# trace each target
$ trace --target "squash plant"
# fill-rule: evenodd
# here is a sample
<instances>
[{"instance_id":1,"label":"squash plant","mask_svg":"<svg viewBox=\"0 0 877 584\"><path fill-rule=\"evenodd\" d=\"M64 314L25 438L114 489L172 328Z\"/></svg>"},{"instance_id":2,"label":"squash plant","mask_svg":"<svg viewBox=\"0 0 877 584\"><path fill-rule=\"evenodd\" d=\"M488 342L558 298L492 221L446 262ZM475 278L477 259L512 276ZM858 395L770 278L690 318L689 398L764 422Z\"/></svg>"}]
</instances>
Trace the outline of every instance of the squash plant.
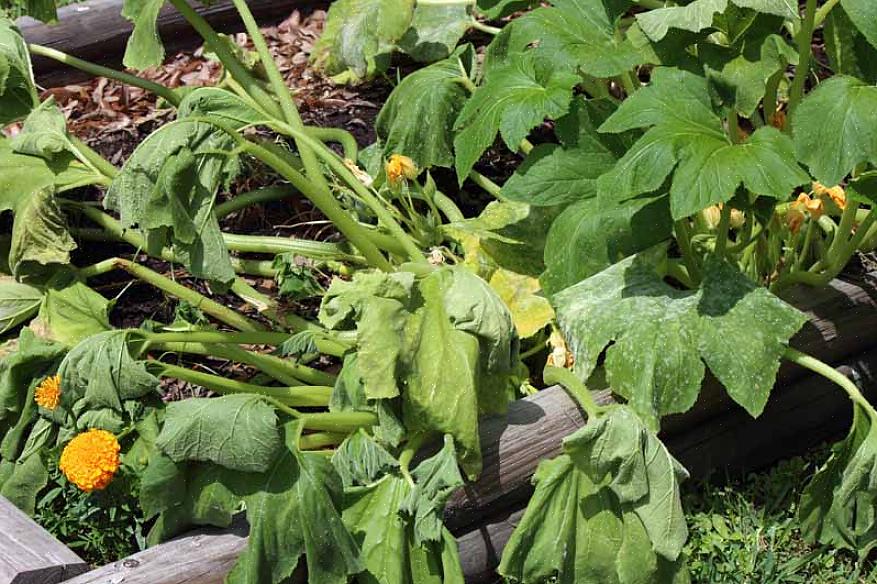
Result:
<instances>
[{"instance_id":1,"label":"squash plant","mask_svg":"<svg viewBox=\"0 0 877 584\"><path fill-rule=\"evenodd\" d=\"M482 57L440 25L439 60L401 80L376 121L380 142L361 152L346 131L305 126L244 0L233 0L257 51L258 68L211 28L185 0L170 0L222 61L226 75L218 87L175 90L26 43L10 21L0 21L0 124L22 123L15 137L0 139L0 210L13 212L0 305L3 331L30 321L0 363L0 492L32 510L51 456L82 490L99 489L121 472L139 478L143 510L154 520L149 538L154 543L194 525L227 525L243 507L251 527L250 544L228 577L228 582L283 582L304 573L311 582L463 582L455 541L441 521L450 493L481 472L478 415L502 413L527 376L520 354L521 336L540 351L542 330L556 322L574 359L574 368L546 367L544 381L563 384L587 412L590 423L564 441L564 454L539 466L531 505L503 553L499 574L517 582L685 582L685 527L678 487L687 474L657 437L662 417L692 408L708 366L734 400L755 416L766 406L781 358L791 360L834 381L850 395L855 412L853 430L810 484L801 503L802 527L814 540L867 553L874 541L875 411L853 383L828 366L787 346L806 318L777 295L792 284L825 284L875 238L873 97L874 14L867 0L807 1L802 13L788 0L697 0L679 5L648 0L558 0L514 19L501 29L477 25L495 37ZM40 102L28 59L31 52L153 91L177 111L176 119L146 138L120 169L66 132L63 116L51 100ZM336 3L316 59L360 77L378 72L407 34L429 39L414 13L438 4L350 3ZM346 239L345 246L222 233L218 220L231 209L290 194L291 189L312 201ZM214 323L183 319L117 331L109 325L110 303L86 282L117 268L196 307ZM119 240L233 292L261 314L253 319L124 257L79 267L70 260L78 239ZM324 293L317 322L283 311L241 275L276 275L288 291L309 289L285 252L303 256L342 274ZM135 23L124 62L135 70L159 63L164 53L154 25L163 0L126 3L124 14ZM443 166L497 198L477 217L467 219L431 178ZM220 205L216 199L250 157L265 165L291 188L247 193ZM269 382L232 380L173 364L169 356L211 355L251 365ZM497 137L525 159L503 185L496 184L474 168ZM163 403L157 391L162 375L197 384L222 395ZM811 76L811 38L823 23L834 77ZM529 3L464 4L471 26L471 10L498 18ZM597 407L589 392L603 378L619 397L619 405ZM336 377L308 365L318 352L338 357L344 364ZM118 219L76 196L88 184L107 190L102 202ZM272 262L235 259L233 250L277 255ZM557 140L532 132L547 120ZM557 365L570 361L556 333ZM249 345L277 346L275 355L249 350ZM77 216L94 227L72 228L67 216ZM325 145L338 141L343 157Z\"/></svg>"}]
</instances>

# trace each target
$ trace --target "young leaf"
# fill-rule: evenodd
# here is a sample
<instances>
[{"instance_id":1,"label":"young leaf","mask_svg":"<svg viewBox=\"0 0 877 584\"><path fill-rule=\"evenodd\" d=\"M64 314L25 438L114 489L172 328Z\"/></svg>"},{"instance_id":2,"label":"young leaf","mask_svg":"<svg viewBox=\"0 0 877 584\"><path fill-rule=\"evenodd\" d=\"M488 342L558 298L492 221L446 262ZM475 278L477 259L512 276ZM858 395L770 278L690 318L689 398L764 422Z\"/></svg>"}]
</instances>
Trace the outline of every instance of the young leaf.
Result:
<instances>
[{"instance_id":1,"label":"young leaf","mask_svg":"<svg viewBox=\"0 0 877 584\"><path fill-rule=\"evenodd\" d=\"M148 544L154 545L177 535L194 526L205 526L228 527L231 523L233 514L238 510L240 499L230 490L234 480L229 471L219 466L187 462L177 463L162 453L157 453L150 458L148 465L141 475L140 492L140 504L147 519L158 515L147 537Z\"/></svg>"},{"instance_id":2,"label":"young leaf","mask_svg":"<svg viewBox=\"0 0 877 584\"><path fill-rule=\"evenodd\" d=\"M660 67L653 72L652 83L624 101L615 113L598 129L602 132L623 132L636 128L651 127L618 162L614 169L597 180L600 195L617 200L624 200L658 189L669 175L673 173L670 195L671 214L674 220L689 216L713 204L730 200L741 183L755 194L784 199L798 186L808 182L808 177L796 163L792 141L773 127L759 128L746 142L733 144L723 131L721 119L713 112L706 80L685 71Z\"/></svg>"},{"instance_id":3,"label":"young leaf","mask_svg":"<svg viewBox=\"0 0 877 584\"><path fill-rule=\"evenodd\" d=\"M393 91L382 108L376 120L376 131L383 144L384 156L403 154L413 159L420 169L434 166L451 167L454 161L453 150L453 125L468 96L467 91L461 82L467 75L464 62L471 64L472 54L471 46L457 50L450 58L419 70L405 77ZM430 132L423 132L424 119L432 124Z\"/></svg>"},{"instance_id":4,"label":"young leaf","mask_svg":"<svg viewBox=\"0 0 877 584\"><path fill-rule=\"evenodd\" d=\"M256 582L284 582L294 573L302 555L306 556L309 582L316 584L347 584L350 576L362 571L357 545L345 527L339 511L342 494L342 483L328 459L322 455L299 451L296 442L300 432L295 421L282 426L283 439L282 444L269 468L257 479L249 478L237 488L247 492L245 497L250 533L249 545L227 577L228 584L246 584Z\"/></svg>"},{"instance_id":5,"label":"young leaf","mask_svg":"<svg viewBox=\"0 0 877 584\"><path fill-rule=\"evenodd\" d=\"M456 156L455 166L460 184L465 180L469 172L485 150L492 145L498 131L510 150L516 151L520 143L536 125L540 124L545 118L556 119L568 111L573 88L579 80L577 75L551 67L535 60L532 54L518 55L508 63L493 70L483 85L478 88L463 108L454 126L456 133L454 144Z\"/></svg>"},{"instance_id":6,"label":"young leaf","mask_svg":"<svg viewBox=\"0 0 877 584\"><path fill-rule=\"evenodd\" d=\"M859 29L864 37L870 42L873 47L877 48L877 5L869 0L841 0L841 5L852 21Z\"/></svg>"},{"instance_id":7,"label":"young leaf","mask_svg":"<svg viewBox=\"0 0 877 584\"><path fill-rule=\"evenodd\" d=\"M827 185L838 185L856 165L865 162L877 164L877 88L851 77L839 75L823 82L801 102L792 119L795 145L799 159L808 165L814 177L820 182Z\"/></svg>"},{"instance_id":8,"label":"young leaf","mask_svg":"<svg viewBox=\"0 0 877 584\"><path fill-rule=\"evenodd\" d=\"M13 278L6 276L0 276L0 335L4 334L31 317L35 315L42 301L43 294L40 290L29 285L17 282Z\"/></svg>"},{"instance_id":9,"label":"young leaf","mask_svg":"<svg viewBox=\"0 0 877 584\"><path fill-rule=\"evenodd\" d=\"M82 398L83 402L79 407L85 406L95 408L108 407L120 412L124 411L122 401L141 398L157 390L158 379L146 371L145 364L132 358L128 348L130 332L122 330L115 330L98 333L88 337L77 345L66 355L58 371L62 383L61 405L68 410Z\"/></svg>"},{"instance_id":10,"label":"young leaf","mask_svg":"<svg viewBox=\"0 0 877 584\"><path fill-rule=\"evenodd\" d=\"M616 496L619 502L635 513L641 520L656 553L674 562L679 556L688 534L680 497L680 483L688 478L688 473L671 455L655 434L648 431L638 417L628 408L616 407L564 440L564 448L575 464L593 479L601 484L608 480L607 486Z\"/></svg>"},{"instance_id":11,"label":"young leaf","mask_svg":"<svg viewBox=\"0 0 877 584\"><path fill-rule=\"evenodd\" d=\"M161 39L158 34L156 21L165 0L125 0L121 15L133 23L133 32L128 41L123 59L124 67L141 70L160 65L164 58L164 49Z\"/></svg>"},{"instance_id":12,"label":"young leaf","mask_svg":"<svg viewBox=\"0 0 877 584\"><path fill-rule=\"evenodd\" d=\"M39 103L39 99L34 80L29 52L26 44L18 28L10 19L0 17L0 128L23 118Z\"/></svg>"},{"instance_id":13,"label":"young leaf","mask_svg":"<svg viewBox=\"0 0 877 584\"><path fill-rule=\"evenodd\" d=\"M472 3L467 0L458 0L439 3L416 3L410 26L398 43L400 49L416 60L422 62L431 62L446 58L452 53L463 35L471 25L472 19L471 11Z\"/></svg>"},{"instance_id":14,"label":"young leaf","mask_svg":"<svg viewBox=\"0 0 877 584\"><path fill-rule=\"evenodd\" d=\"M104 205L119 212L124 227L138 226L147 236L147 243L156 253L166 246L173 246L175 253L194 275L222 282L229 282L235 277L213 208L216 190L238 172L238 162L232 151L234 144L229 136L207 123L183 119L165 125L140 144L113 181L106 195Z\"/></svg>"},{"instance_id":15,"label":"young leaf","mask_svg":"<svg viewBox=\"0 0 877 584\"><path fill-rule=\"evenodd\" d=\"M377 481L384 475L398 470L399 464L397 460L362 429L346 439L338 448L332 456L332 462L346 489L355 485L367 485Z\"/></svg>"},{"instance_id":16,"label":"young leaf","mask_svg":"<svg viewBox=\"0 0 877 584\"><path fill-rule=\"evenodd\" d=\"M644 250L670 237L673 228L666 197L659 198L640 198L621 203L608 202L598 198L582 201L567 208L552 224L547 237L544 254L546 269L540 279L548 294L552 295L598 273L623 258Z\"/></svg>"},{"instance_id":17,"label":"young leaf","mask_svg":"<svg viewBox=\"0 0 877 584\"><path fill-rule=\"evenodd\" d=\"M834 445L830 459L813 477L802 495L798 516L803 532L809 539L823 544L847 548L866 554L877 542L877 425L869 412L856 404L852 428L846 439Z\"/></svg>"},{"instance_id":18,"label":"young leaf","mask_svg":"<svg viewBox=\"0 0 877 584\"><path fill-rule=\"evenodd\" d=\"M281 445L274 409L257 396L250 394L240 394L211 398L192 398L168 404L164 424L155 444L175 462L192 461L210 462L234 470L250 472L264 472L273 464Z\"/></svg>"},{"instance_id":19,"label":"young leaf","mask_svg":"<svg viewBox=\"0 0 877 584\"><path fill-rule=\"evenodd\" d=\"M657 42L664 38L670 29L679 29L693 32L697 32L711 27L715 14L723 12L727 9L729 0L694 0L686 5L661 8L642 13L636 15L637 22L644 33L653 41ZM757 11L790 19L798 18L798 8L796 0L730 0L735 5L742 8L749 8Z\"/></svg>"},{"instance_id":20,"label":"young leaf","mask_svg":"<svg viewBox=\"0 0 877 584\"><path fill-rule=\"evenodd\" d=\"M408 29L412 19L415 5L414 0L340 0L331 4L322 36L314 46L311 57L316 67L331 75L343 75L342 80L357 81L371 77L386 70L391 52Z\"/></svg>"},{"instance_id":21,"label":"young leaf","mask_svg":"<svg viewBox=\"0 0 877 584\"><path fill-rule=\"evenodd\" d=\"M763 288L757 286L728 264L712 261L707 264L701 289L694 291L682 291L667 285L655 271L656 255L664 251L659 248L628 258L553 296L559 321L575 354L575 369L580 378L588 379L607 344L605 367L610 386L624 397L651 429L657 429L662 415L686 411L693 405L698 395L706 363L734 400L755 417L762 412L774 383L779 361L788 341L807 322L804 315Z\"/></svg>"}]
</instances>

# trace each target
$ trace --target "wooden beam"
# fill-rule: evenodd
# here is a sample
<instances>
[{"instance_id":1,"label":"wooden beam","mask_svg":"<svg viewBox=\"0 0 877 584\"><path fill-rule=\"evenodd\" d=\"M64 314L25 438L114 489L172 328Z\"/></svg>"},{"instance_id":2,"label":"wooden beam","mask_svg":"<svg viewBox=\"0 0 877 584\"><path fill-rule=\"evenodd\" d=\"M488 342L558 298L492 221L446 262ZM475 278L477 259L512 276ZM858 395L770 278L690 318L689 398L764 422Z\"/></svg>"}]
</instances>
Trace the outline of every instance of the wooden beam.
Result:
<instances>
[{"instance_id":1,"label":"wooden beam","mask_svg":"<svg viewBox=\"0 0 877 584\"><path fill-rule=\"evenodd\" d=\"M82 3L69 5L59 9L59 23L47 25L28 17L21 18L18 23L27 42L48 46L86 60L113 67L120 67L126 44L132 30L132 24L121 15L123 0L90 0ZM167 4L162 9L158 18L158 30L169 56L180 50L197 48L203 43L197 34L171 5ZM266 26L278 23L288 17L295 8L312 8L319 3L312 0L247 0L257 21ZM49 59L41 57L34 59L35 76L42 87L54 87L87 80L89 75ZM230 33L241 32L244 28L236 11L229 0L223 0L207 5L196 3L195 7L219 32Z\"/></svg>"},{"instance_id":2,"label":"wooden beam","mask_svg":"<svg viewBox=\"0 0 877 584\"><path fill-rule=\"evenodd\" d=\"M6 499L0 495L0 584L55 584L76 575L87 571L90 567L72 551L61 543Z\"/></svg>"}]
</instances>

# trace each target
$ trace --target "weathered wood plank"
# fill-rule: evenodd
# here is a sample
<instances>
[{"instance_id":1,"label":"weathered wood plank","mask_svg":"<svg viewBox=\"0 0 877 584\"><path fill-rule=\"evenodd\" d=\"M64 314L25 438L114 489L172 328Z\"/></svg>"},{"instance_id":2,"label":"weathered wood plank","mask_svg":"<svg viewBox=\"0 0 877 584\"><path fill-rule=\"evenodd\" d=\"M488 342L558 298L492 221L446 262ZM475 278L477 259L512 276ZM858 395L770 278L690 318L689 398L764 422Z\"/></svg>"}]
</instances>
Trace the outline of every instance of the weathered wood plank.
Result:
<instances>
[{"instance_id":1,"label":"weathered wood plank","mask_svg":"<svg viewBox=\"0 0 877 584\"><path fill-rule=\"evenodd\" d=\"M52 536L5 498L0 495L0 584L54 584L87 571L89 566L73 552Z\"/></svg>"},{"instance_id":2,"label":"weathered wood plank","mask_svg":"<svg viewBox=\"0 0 877 584\"><path fill-rule=\"evenodd\" d=\"M143 551L121 560L69 580L64 584L220 584L246 546L248 529L245 521L239 520L228 530L209 529L201 530Z\"/></svg>"},{"instance_id":3,"label":"weathered wood plank","mask_svg":"<svg viewBox=\"0 0 877 584\"><path fill-rule=\"evenodd\" d=\"M20 19L18 24L28 42L51 47L83 59L114 67L120 67L126 44L132 30L131 23L120 15L124 0L90 0L86 2L62 7L59 11L59 23L47 25L27 17ZM196 48L203 42L181 15L168 4L162 8L158 20L158 29L169 55L179 50ZM312 0L247 0L257 21L266 26L280 22L296 8L308 8L318 4ZM89 75L49 59L40 57L33 60L38 83L45 87L60 86L88 79ZM197 3L195 7L218 31L228 33L243 31L243 24L230 1L223 0L208 5Z\"/></svg>"}]
</instances>

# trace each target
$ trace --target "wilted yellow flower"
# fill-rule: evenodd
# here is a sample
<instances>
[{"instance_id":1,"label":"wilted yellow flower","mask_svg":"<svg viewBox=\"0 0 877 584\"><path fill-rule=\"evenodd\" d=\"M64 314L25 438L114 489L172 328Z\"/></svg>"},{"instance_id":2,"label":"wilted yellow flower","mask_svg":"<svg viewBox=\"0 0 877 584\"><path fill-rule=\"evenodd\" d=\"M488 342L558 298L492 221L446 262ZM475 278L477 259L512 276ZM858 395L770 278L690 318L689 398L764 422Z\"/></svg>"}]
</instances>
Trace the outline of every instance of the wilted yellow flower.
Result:
<instances>
[{"instance_id":1,"label":"wilted yellow flower","mask_svg":"<svg viewBox=\"0 0 877 584\"><path fill-rule=\"evenodd\" d=\"M785 219L788 226L792 233L797 233L804 221L805 217L804 213L796 206L791 206L785 216Z\"/></svg>"},{"instance_id":2,"label":"wilted yellow flower","mask_svg":"<svg viewBox=\"0 0 877 584\"><path fill-rule=\"evenodd\" d=\"M397 154L392 154L385 165L385 169L388 180L391 184L397 184L403 179L414 180L418 174L416 165L412 159L406 156Z\"/></svg>"},{"instance_id":3,"label":"wilted yellow flower","mask_svg":"<svg viewBox=\"0 0 877 584\"><path fill-rule=\"evenodd\" d=\"M799 209L808 211L813 219L819 219L824 213L824 205L822 199L812 199L809 195L802 193L798 197L794 205L795 206L799 207Z\"/></svg>"},{"instance_id":4,"label":"wilted yellow flower","mask_svg":"<svg viewBox=\"0 0 877 584\"><path fill-rule=\"evenodd\" d=\"M40 406L49 410L55 410L58 406L60 402L61 392L61 379L59 375L54 375L45 378L36 388L34 396L35 402Z\"/></svg>"},{"instance_id":5,"label":"wilted yellow flower","mask_svg":"<svg viewBox=\"0 0 877 584\"><path fill-rule=\"evenodd\" d=\"M60 458L59 467L68 480L85 492L104 489L112 480L119 467L120 461L120 446L115 436L106 430L98 429L90 429L74 437L65 447Z\"/></svg>"},{"instance_id":6,"label":"wilted yellow flower","mask_svg":"<svg viewBox=\"0 0 877 584\"><path fill-rule=\"evenodd\" d=\"M843 210L846 205L846 197L844 189L840 185L828 188L818 182L812 182L812 193L820 198L829 197L839 209Z\"/></svg>"},{"instance_id":7,"label":"wilted yellow flower","mask_svg":"<svg viewBox=\"0 0 877 584\"><path fill-rule=\"evenodd\" d=\"M776 128L781 130L785 127L786 123L786 114L781 110L777 110L770 116L768 121L770 125Z\"/></svg>"},{"instance_id":8,"label":"wilted yellow flower","mask_svg":"<svg viewBox=\"0 0 877 584\"><path fill-rule=\"evenodd\" d=\"M546 365L562 368L572 368L575 361L573 353L569 350L563 337L559 332L555 330L551 334L549 338L549 344L551 347L551 353L548 355Z\"/></svg>"}]
</instances>

